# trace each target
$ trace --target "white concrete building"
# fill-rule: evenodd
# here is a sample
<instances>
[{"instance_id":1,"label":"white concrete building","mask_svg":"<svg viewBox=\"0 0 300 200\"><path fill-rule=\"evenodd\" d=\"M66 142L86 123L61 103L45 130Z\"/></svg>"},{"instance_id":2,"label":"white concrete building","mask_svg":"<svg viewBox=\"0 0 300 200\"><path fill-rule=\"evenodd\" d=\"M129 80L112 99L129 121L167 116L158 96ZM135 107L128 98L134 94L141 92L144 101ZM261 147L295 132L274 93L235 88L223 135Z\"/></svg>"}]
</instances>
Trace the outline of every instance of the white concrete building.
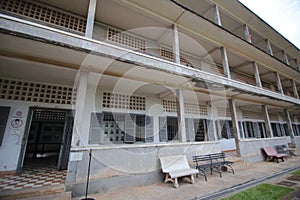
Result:
<instances>
[{"instance_id":1,"label":"white concrete building","mask_svg":"<svg viewBox=\"0 0 300 200\"><path fill-rule=\"evenodd\" d=\"M78 0L74 1L60 0L0 0L0 34L1 38L0 53L0 173L14 173L48 155L56 155L54 162L58 169L67 169L66 187L76 196L84 194L89 153L92 149L91 177L90 192L104 192L112 188L146 184L163 181L158 158L165 155L185 154L190 160L192 155L234 150L245 162L263 161L261 149L264 145L292 144L300 149L300 50L236 0L203 0L199 1L179 0Z\"/></svg>"}]
</instances>

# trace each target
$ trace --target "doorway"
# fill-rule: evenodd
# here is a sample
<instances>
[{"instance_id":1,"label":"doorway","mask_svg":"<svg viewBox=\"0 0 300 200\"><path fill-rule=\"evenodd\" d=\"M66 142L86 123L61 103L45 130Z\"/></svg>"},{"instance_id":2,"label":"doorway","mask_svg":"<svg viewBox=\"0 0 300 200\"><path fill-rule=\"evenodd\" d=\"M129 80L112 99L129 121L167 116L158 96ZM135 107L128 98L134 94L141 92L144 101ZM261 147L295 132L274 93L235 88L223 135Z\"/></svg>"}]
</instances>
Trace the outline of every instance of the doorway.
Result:
<instances>
[{"instance_id":1,"label":"doorway","mask_svg":"<svg viewBox=\"0 0 300 200\"><path fill-rule=\"evenodd\" d=\"M62 170L67 169L68 162L73 128L73 114L72 110L61 109L39 108L30 108L30 113L28 117L27 130L24 135L21 154L24 155L20 157L21 159L21 168L40 168L49 167L55 169Z\"/></svg>"}]
</instances>

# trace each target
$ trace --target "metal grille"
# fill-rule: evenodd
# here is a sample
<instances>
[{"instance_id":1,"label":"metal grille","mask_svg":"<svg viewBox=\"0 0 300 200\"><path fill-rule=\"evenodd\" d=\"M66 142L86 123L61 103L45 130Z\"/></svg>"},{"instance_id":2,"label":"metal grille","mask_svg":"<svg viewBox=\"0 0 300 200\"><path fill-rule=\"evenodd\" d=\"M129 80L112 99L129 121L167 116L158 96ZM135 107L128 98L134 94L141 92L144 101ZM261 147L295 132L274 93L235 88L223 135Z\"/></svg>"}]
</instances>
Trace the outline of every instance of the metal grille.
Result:
<instances>
[{"instance_id":1,"label":"metal grille","mask_svg":"<svg viewBox=\"0 0 300 200\"><path fill-rule=\"evenodd\" d=\"M269 114L269 117L271 121L280 121L278 119L278 115L276 114Z\"/></svg>"},{"instance_id":2,"label":"metal grille","mask_svg":"<svg viewBox=\"0 0 300 200\"><path fill-rule=\"evenodd\" d=\"M201 70L202 63L201 59L191 55L189 55L185 53L181 52L180 54L180 58L181 64L188 66L192 66L198 68L200 68Z\"/></svg>"},{"instance_id":3,"label":"metal grille","mask_svg":"<svg viewBox=\"0 0 300 200\"><path fill-rule=\"evenodd\" d=\"M206 71L220 75L224 75L224 73L223 68L218 66L214 63L204 60L195 56L189 54L185 52L180 52L180 61L182 65L186 65L187 66L196 68ZM160 46L160 56L165 59L172 61L174 61L174 55L172 49L168 47L164 46Z\"/></svg>"},{"instance_id":4,"label":"metal grille","mask_svg":"<svg viewBox=\"0 0 300 200\"><path fill-rule=\"evenodd\" d=\"M160 56L165 59L172 61L174 61L174 56L172 50L170 48L163 46L161 46L160 49Z\"/></svg>"},{"instance_id":5,"label":"metal grille","mask_svg":"<svg viewBox=\"0 0 300 200\"><path fill-rule=\"evenodd\" d=\"M206 105L202 105L193 103L184 103L185 111L186 114L195 114L204 115L208 115L207 107ZM176 100L173 100L163 99L163 106L164 112L176 113L177 111L177 104Z\"/></svg>"},{"instance_id":6,"label":"metal grille","mask_svg":"<svg viewBox=\"0 0 300 200\"><path fill-rule=\"evenodd\" d=\"M66 110L52 110L44 109L35 109L33 113L33 120L44 120L51 121L49 120L58 121L64 121L66 116Z\"/></svg>"},{"instance_id":7,"label":"metal grille","mask_svg":"<svg viewBox=\"0 0 300 200\"><path fill-rule=\"evenodd\" d=\"M146 51L146 41L143 39L125 32L120 31L109 27L107 30L107 40L109 40L126 46L143 51Z\"/></svg>"},{"instance_id":8,"label":"metal grille","mask_svg":"<svg viewBox=\"0 0 300 200\"><path fill-rule=\"evenodd\" d=\"M8 79L0 78L0 99L11 100L29 101L36 102L50 103L61 104L74 104L76 99L74 94L73 96L73 87L42 83L31 82L27 81L20 80Z\"/></svg>"},{"instance_id":9,"label":"metal grille","mask_svg":"<svg viewBox=\"0 0 300 200\"><path fill-rule=\"evenodd\" d=\"M145 111L146 109L146 101L145 97L136 96L132 96L124 94L120 94L107 92L103 92L103 99L102 106L105 108L127 109L132 110L136 110Z\"/></svg>"},{"instance_id":10,"label":"metal grille","mask_svg":"<svg viewBox=\"0 0 300 200\"><path fill-rule=\"evenodd\" d=\"M248 84L253 85L255 86L256 84L256 82L254 78L255 77L251 77L237 72L231 72L231 76L233 80L234 79Z\"/></svg>"},{"instance_id":11,"label":"metal grille","mask_svg":"<svg viewBox=\"0 0 300 200\"><path fill-rule=\"evenodd\" d=\"M219 107L217 108L218 116L221 117L231 117L231 113L229 109L230 108Z\"/></svg>"},{"instance_id":12,"label":"metal grille","mask_svg":"<svg viewBox=\"0 0 300 200\"><path fill-rule=\"evenodd\" d=\"M256 119L263 120L263 116L262 113L258 112L250 111L246 110L242 110L243 118L248 119Z\"/></svg>"},{"instance_id":13,"label":"metal grille","mask_svg":"<svg viewBox=\"0 0 300 200\"><path fill-rule=\"evenodd\" d=\"M0 0L0 9L4 10L4 11L31 18L37 20L51 24L69 29L77 32L84 33L86 28L86 19L82 17L63 11L34 1L24 0Z\"/></svg>"}]
</instances>

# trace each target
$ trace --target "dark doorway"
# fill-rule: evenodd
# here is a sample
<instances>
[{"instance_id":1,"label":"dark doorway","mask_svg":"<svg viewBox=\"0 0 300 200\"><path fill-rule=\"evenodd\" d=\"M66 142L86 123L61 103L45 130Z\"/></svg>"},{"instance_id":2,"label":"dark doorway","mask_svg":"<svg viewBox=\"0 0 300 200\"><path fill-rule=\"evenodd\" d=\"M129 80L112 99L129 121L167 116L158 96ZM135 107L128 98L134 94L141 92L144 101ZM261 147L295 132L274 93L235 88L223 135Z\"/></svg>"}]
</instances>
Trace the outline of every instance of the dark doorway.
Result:
<instances>
[{"instance_id":1,"label":"dark doorway","mask_svg":"<svg viewBox=\"0 0 300 200\"><path fill-rule=\"evenodd\" d=\"M30 167L36 168L41 167L52 167L58 169L67 169L67 165L68 163L71 139L73 127L73 113L69 110L59 109L37 108L31 108L32 110L31 122L29 128L24 159L23 166L27 168Z\"/></svg>"}]
</instances>

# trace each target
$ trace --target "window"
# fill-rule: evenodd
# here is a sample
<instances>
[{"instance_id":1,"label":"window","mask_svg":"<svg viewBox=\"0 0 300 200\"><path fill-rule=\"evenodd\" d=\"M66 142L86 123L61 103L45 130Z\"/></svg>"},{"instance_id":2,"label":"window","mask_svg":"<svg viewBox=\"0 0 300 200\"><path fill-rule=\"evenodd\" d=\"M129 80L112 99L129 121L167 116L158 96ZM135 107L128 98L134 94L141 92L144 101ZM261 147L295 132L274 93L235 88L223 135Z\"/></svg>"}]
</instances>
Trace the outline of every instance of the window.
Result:
<instances>
[{"instance_id":1,"label":"window","mask_svg":"<svg viewBox=\"0 0 300 200\"><path fill-rule=\"evenodd\" d=\"M153 142L153 117L142 115L123 113L117 113L106 112L102 113L91 113L90 131L90 135L89 144L98 144L121 143L149 142Z\"/></svg>"},{"instance_id":2,"label":"window","mask_svg":"<svg viewBox=\"0 0 300 200\"><path fill-rule=\"evenodd\" d=\"M219 134L221 131L221 138L225 138L227 139L234 138L233 133L232 121L230 120L219 120Z\"/></svg>"},{"instance_id":3,"label":"window","mask_svg":"<svg viewBox=\"0 0 300 200\"><path fill-rule=\"evenodd\" d=\"M266 131L264 122L250 122L249 121L242 123L244 124L244 128L245 138L266 138Z\"/></svg>"},{"instance_id":4,"label":"window","mask_svg":"<svg viewBox=\"0 0 300 200\"><path fill-rule=\"evenodd\" d=\"M260 136L262 138L267 138L266 132L265 123L261 122L258 123Z\"/></svg>"},{"instance_id":5,"label":"window","mask_svg":"<svg viewBox=\"0 0 300 200\"><path fill-rule=\"evenodd\" d=\"M253 126L252 122L244 122L244 127L246 138L254 137L254 133Z\"/></svg>"},{"instance_id":6,"label":"window","mask_svg":"<svg viewBox=\"0 0 300 200\"><path fill-rule=\"evenodd\" d=\"M299 133L300 129L299 131L300 125L294 124L292 124L293 129L295 137L296 136L300 136L300 131Z\"/></svg>"},{"instance_id":7,"label":"window","mask_svg":"<svg viewBox=\"0 0 300 200\"><path fill-rule=\"evenodd\" d=\"M136 139L134 139L138 142L145 142L145 116L143 115L137 115L135 121L136 119L136 137L135 135Z\"/></svg>"},{"instance_id":8,"label":"window","mask_svg":"<svg viewBox=\"0 0 300 200\"><path fill-rule=\"evenodd\" d=\"M279 135L279 133L278 128L276 123L271 123L272 130L273 134L274 137L278 137Z\"/></svg>"},{"instance_id":9,"label":"window","mask_svg":"<svg viewBox=\"0 0 300 200\"><path fill-rule=\"evenodd\" d=\"M205 133L207 133L206 129L207 131L206 120L204 119L195 119L194 122L195 137L195 141L203 141L207 140L205 139L207 134Z\"/></svg>"},{"instance_id":10,"label":"window","mask_svg":"<svg viewBox=\"0 0 300 200\"><path fill-rule=\"evenodd\" d=\"M10 109L10 107L0 107L0 144L1 146L2 142L5 132L7 122Z\"/></svg>"},{"instance_id":11,"label":"window","mask_svg":"<svg viewBox=\"0 0 300 200\"><path fill-rule=\"evenodd\" d=\"M272 130L273 132L273 136L276 137L282 137L288 135L288 131L287 124L273 123L271 123Z\"/></svg>"},{"instance_id":12,"label":"window","mask_svg":"<svg viewBox=\"0 0 300 200\"><path fill-rule=\"evenodd\" d=\"M167 128L168 140L178 140L178 121L176 117L167 117Z\"/></svg>"}]
</instances>

